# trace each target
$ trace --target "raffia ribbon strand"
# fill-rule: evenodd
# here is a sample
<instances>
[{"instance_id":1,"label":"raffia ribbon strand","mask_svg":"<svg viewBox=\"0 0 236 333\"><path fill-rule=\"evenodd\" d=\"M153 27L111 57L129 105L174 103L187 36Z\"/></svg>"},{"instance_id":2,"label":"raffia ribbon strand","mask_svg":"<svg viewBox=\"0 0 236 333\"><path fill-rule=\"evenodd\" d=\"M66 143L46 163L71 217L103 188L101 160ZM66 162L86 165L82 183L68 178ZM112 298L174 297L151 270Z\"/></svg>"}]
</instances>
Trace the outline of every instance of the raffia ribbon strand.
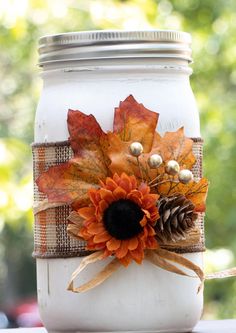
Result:
<instances>
[{"instance_id":1,"label":"raffia ribbon strand","mask_svg":"<svg viewBox=\"0 0 236 333\"><path fill-rule=\"evenodd\" d=\"M161 268L170 272L185 276L191 277L195 277L197 276L193 276L186 273L182 270L180 269L176 266L170 263L163 258L162 258L154 251L147 251L146 254L145 258L153 264Z\"/></svg>"},{"instance_id":2,"label":"raffia ribbon strand","mask_svg":"<svg viewBox=\"0 0 236 333\"><path fill-rule=\"evenodd\" d=\"M98 251L86 257L81 261L80 265L77 270L73 272L70 282L68 286L67 290L77 293L80 293L85 292L94 288L102 283L112 275L117 269L121 267L121 265L118 259L116 258L114 259L108 264L94 277L89 281L79 287L74 287L74 281L81 271L83 271L88 265L97 261L103 259L103 253L102 251Z\"/></svg>"},{"instance_id":3,"label":"raffia ribbon strand","mask_svg":"<svg viewBox=\"0 0 236 333\"><path fill-rule=\"evenodd\" d=\"M38 201L34 202L33 207L33 212L35 216L37 214L48 209L60 207L65 205L65 203L61 202L50 202L46 199L42 201Z\"/></svg>"},{"instance_id":4,"label":"raffia ribbon strand","mask_svg":"<svg viewBox=\"0 0 236 333\"><path fill-rule=\"evenodd\" d=\"M204 274L201 268L195 264L191 261L180 255L176 253L165 250L160 248L155 251L159 256L165 259L173 262L178 264L195 272L197 276L200 280L201 282L204 278Z\"/></svg>"},{"instance_id":5,"label":"raffia ribbon strand","mask_svg":"<svg viewBox=\"0 0 236 333\"><path fill-rule=\"evenodd\" d=\"M206 275L205 278L205 280L216 279L221 278L219 279L230 277L235 277L236 275L236 267L233 268L221 271Z\"/></svg>"}]
</instances>

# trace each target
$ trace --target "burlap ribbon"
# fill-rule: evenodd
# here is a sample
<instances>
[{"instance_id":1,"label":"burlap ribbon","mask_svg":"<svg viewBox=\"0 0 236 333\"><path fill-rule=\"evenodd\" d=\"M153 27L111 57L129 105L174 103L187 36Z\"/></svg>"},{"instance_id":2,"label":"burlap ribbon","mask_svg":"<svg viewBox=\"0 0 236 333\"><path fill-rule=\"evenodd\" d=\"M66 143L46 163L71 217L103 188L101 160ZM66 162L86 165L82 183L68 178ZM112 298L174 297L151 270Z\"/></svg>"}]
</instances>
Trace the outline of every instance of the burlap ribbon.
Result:
<instances>
[{"instance_id":1,"label":"burlap ribbon","mask_svg":"<svg viewBox=\"0 0 236 333\"><path fill-rule=\"evenodd\" d=\"M34 213L35 217L34 232L34 249L33 256L37 258L58 258L75 257L88 255L85 242L81 240L70 237L67 230L68 226L68 216L71 212L70 206L57 202L48 202L46 195L39 191L35 183L34 190ZM70 144L67 140L66 142L41 143L32 145L34 170L34 179L37 179L40 175L51 167L66 162L74 156ZM178 242L165 242L165 244L159 244L166 249L178 253L192 253L205 251L204 224L204 214L199 212L199 217L196 223L196 228L191 230L187 238ZM202 140L199 138L192 138L193 142L193 152L196 158L196 162L192 169L195 179L202 178Z\"/></svg>"},{"instance_id":2,"label":"burlap ribbon","mask_svg":"<svg viewBox=\"0 0 236 333\"><path fill-rule=\"evenodd\" d=\"M226 270L205 275L202 269L198 266L192 262L181 255L164 249L160 248L156 250L145 250L145 258L154 265L159 267L170 272L180 275L185 276L192 278L199 278L200 282L197 292L198 292L202 289L205 280L220 278L224 278L236 276L236 267ZM94 263L104 258L103 251L97 251L86 257L82 260L79 266L73 273L67 289L72 292L79 293L85 292L94 288L102 283L110 277L113 273L119 269L122 265L119 260L115 258L90 280L79 287L75 287L74 284L75 280L80 273L90 264ZM187 273L176 265L176 264L188 270L194 274L192 275Z\"/></svg>"}]
</instances>

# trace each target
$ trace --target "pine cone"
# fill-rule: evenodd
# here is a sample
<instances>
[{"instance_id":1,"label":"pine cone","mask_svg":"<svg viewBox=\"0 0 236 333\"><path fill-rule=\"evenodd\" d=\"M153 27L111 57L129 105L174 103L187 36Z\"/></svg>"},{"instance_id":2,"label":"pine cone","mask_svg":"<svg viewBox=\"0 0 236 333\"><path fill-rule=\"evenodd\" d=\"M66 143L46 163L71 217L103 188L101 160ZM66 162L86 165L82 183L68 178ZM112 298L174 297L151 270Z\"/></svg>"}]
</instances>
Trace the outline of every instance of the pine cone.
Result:
<instances>
[{"instance_id":1,"label":"pine cone","mask_svg":"<svg viewBox=\"0 0 236 333\"><path fill-rule=\"evenodd\" d=\"M179 194L176 194L169 197L164 197L159 200L158 205L159 212L160 216L156 224L156 228L157 238L164 242L167 241L176 241L180 240L185 239L188 230L194 227L198 214L194 211L195 205L183 195Z\"/></svg>"}]
</instances>

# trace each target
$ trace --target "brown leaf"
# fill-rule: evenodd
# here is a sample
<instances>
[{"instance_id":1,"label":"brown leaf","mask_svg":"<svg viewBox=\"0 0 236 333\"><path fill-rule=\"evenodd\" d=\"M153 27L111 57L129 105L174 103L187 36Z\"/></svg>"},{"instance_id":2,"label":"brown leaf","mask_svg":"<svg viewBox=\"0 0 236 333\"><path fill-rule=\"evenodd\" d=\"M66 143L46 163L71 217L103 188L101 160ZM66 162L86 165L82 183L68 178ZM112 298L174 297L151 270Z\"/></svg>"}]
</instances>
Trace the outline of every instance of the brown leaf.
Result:
<instances>
[{"instance_id":1,"label":"brown leaf","mask_svg":"<svg viewBox=\"0 0 236 333\"><path fill-rule=\"evenodd\" d=\"M107 137L108 146L106 149L106 153L109 158L111 162L110 163L109 168L113 175L115 173L122 174L120 173L124 172L129 175L135 175L136 178L140 180L144 179L145 180L150 180L156 177L158 171L150 169L147 162L149 157L151 153L143 154L139 157L139 161L138 163L137 158L131 155L129 149L131 142L126 142L122 141L118 135L114 133L108 132Z\"/></svg>"},{"instance_id":2,"label":"brown leaf","mask_svg":"<svg viewBox=\"0 0 236 333\"><path fill-rule=\"evenodd\" d=\"M84 181L94 183L98 183L100 179L104 179L108 174L108 170L107 165L110 163L104 154L103 146L107 140L107 136L102 130L100 126L92 115L88 116L79 111L68 110L68 127L70 135L69 139L72 147L76 157L69 161L76 164L79 170L79 175Z\"/></svg>"},{"instance_id":3,"label":"brown leaf","mask_svg":"<svg viewBox=\"0 0 236 333\"><path fill-rule=\"evenodd\" d=\"M161 195L165 196L169 196L173 194L178 193L185 195L187 199L191 200L195 206L195 211L200 212L204 212L206 208L205 202L206 200L208 188L208 182L206 178L202 178L197 182L193 181L187 184L183 184L179 182L177 183L173 183L166 175L166 181L158 186L158 193Z\"/></svg>"},{"instance_id":4,"label":"brown leaf","mask_svg":"<svg viewBox=\"0 0 236 333\"><path fill-rule=\"evenodd\" d=\"M67 122L68 126L68 130L70 135L69 139L70 143L75 155L79 155L85 150L94 150L100 146L100 137L106 134L102 130L100 126L93 115L87 115L83 113L78 110L70 110L69 108Z\"/></svg>"},{"instance_id":5,"label":"brown leaf","mask_svg":"<svg viewBox=\"0 0 236 333\"><path fill-rule=\"evenodd\" d=\"M49 168L47 172L42 173L36 181L38 186L39 190L47 195L49 202L63 202L69 204L75 200L79 201L81 204L90 202L87 194L88 190L92 187L96 187L98 180L90 178L89 181L83 180L82 175L88 171L84 171L80 164L75 161L80 159L76 157L73 161Z\"/></svg>"},{"instance_id":6,"label":"brown leaf","mask_svg":"<svg viewBox=\"0 0 236 333\"><path fill-rule=\"evenodd\" d=\"M107 137L109 145L106 152L111 162L109 166L110 171L114 174L115 173L120 174L124 172L129 175L133 174L136 175L135 168L134 166L136 162L136 158L132 157L129 152L129 148L130 142L126 142L122 141L118 135L114 133L109 132L108 134L107 132Z\"/></svg>"},{"instance_id":7,"label":"brown leaf","mask_svg":"<svg viewBox=\"0 0 236 333\"><path fill-rule=\"evenodd\" d=\"M199 182L192 182L192 186L189 184L190 185L188 190L185 193L186 198L187 198L192 201L195 206L195 211L200 212L204 212L206 209L206 201L208 189L208 181L206 178L202 178Z\"/></svg>"},{"instance_id":8,"label":"brown leaf","mask_svg":"<svg viewBox=\"0 0 236 333\"><path fill-rule=\"evenodd\" d=\"M75 200L77 205L89 202L87 191L92 187L96 187L100 180L105 179L108 175L108 170L107 166L108 162L104 155L103 148L100 143L102 139L106 143L106 135L101 129L95 118L92 115L88 116L78 111L69 110L68 115L68 126L70 134L70 140L75 156L66 163L56 166L50 168L39 177L36 182L40 191L46 194L50 202L62 202L70 204Z\"/></svg>"},{"instance_id":9,"label":"brown leaf","mask_svg":"<svg viewBox=\"0 0 236 333\"><path fill-rule=\"evenodd\" d=\"M114 123L113 127L114 133L119 134L122 141L129 142L139 141L144 147L144 152L150 151L153 141L153 137L157 124L159 114L149 110L145 108L143 104L139 104L131 94L122 102L120 104L118 108L115 108Z\"/></svg>"},{"instance_id":10,"label":"brown leaf","mask_svg":"<svg viewBox=\"0 0 236 333\"><path fill-rule=\"evenodd\" d=\"M165 162L172 160L177 160L181 167L191 169L194 164L196 160L192 150L193 142L192 140L184 136L184 129L183 127L174 132L166 132L163 137L157 136L153 146L155 149L155 153L159 153L162 157Z\"/></svg>"},{"instance_id":11,"label":"brown leaf","mask_svg":"<svg viewBox=\"0 0 236 333\"><path fill-rule=\"evenodd\" d=\"M109 146L106 153L109 158L111 162L109 168L112 174L116 173L120 174L124 172L129 175L135 175L135 177L141 181L142 179L147 180L145 179L150 179L150 175L151 171L147 165L146 161L143 161L143 157L141 157L142 162L139 168L139 163L136 158L130 154L129 147L131 142L125 142L121 140L119 136L114 133L108 133L107 137L109 144Z\"/></svg>"}]
</instances>

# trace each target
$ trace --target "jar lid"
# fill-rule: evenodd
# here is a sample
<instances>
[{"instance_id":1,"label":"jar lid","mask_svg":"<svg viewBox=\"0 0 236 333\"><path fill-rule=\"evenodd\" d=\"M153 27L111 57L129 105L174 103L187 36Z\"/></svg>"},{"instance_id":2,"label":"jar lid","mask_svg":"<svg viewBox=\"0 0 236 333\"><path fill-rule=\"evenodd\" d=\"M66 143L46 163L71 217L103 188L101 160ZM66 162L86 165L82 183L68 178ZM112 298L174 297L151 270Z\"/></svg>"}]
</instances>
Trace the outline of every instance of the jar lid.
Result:
<instances>
[{"instance_id":1,"label":"jar lid","mask_svg":"<svg viewBox=\"0 0 236 333\"><path fill-rule=\"evenodd\" d=\"M42 66L49 63L71 61L105 59L138 58L176 58L185 60L192 62L190 45L191 43L191 37L189 33L170 30L155 30L133 31L125 31L99 30L97 31L86 31L66 33L61 34L44 36L39 39L39 64Z\"/></svg>"}]
</instances>

